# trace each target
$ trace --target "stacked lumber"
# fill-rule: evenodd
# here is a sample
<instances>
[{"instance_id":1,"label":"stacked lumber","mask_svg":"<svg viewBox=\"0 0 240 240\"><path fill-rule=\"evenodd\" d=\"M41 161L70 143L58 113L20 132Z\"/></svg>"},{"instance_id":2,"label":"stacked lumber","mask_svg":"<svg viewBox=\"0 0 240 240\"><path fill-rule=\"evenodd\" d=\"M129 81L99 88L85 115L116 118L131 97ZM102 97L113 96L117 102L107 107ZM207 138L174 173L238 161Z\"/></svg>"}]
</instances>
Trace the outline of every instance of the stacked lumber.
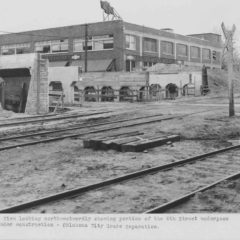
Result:
<instances>
[{"instance_id":1,"label":"stacked lumber","mask_svg":"<svg viewBox=\"0 0 240 240\"><path fill-rule=\"evenodd\" d=\"M165 144L169 142L180 141L180 135L168 135L156 133L151 135L149 133L145 133L137 131L128 132L112 134L108 134L99 136L91 137L83 140L83 144L84 148L91 148L95 150L110 150L110 149L123 152L141 152L147 149L156 147Z\"/></svg>"}]
</instances>

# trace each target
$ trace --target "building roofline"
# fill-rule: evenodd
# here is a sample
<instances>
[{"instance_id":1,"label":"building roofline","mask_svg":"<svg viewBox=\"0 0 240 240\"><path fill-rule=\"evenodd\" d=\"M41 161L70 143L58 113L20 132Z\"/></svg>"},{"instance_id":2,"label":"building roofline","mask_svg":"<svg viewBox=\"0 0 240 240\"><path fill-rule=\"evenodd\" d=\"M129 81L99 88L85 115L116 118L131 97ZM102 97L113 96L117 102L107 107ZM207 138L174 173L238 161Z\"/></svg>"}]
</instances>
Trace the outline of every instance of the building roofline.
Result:
<instances>
[{"instance_id":1,"label":"building roofline","mask_svg":"<svg viewBox=\"0 0 240 240\"><path fill-rule=\"evenodd\" d=\"M221 34L209 32L205 32L207 33L203 33L189 34L185 36L199 35L210 34L214 35L223 36Z\"/></svg>"},{"instance_id":2,"label":"building roofline","mask_svg":"<svg viewBox=\"0 0 240 240\"><path fill-rule=\"evenodd\" d=\"M0 34L0 36L3 35L8 35L17 34L21 35L22 34L24 35L26 33L42 31L47 30L55 30L64 28L75 27L85 26L87 23L87 25L100 24L107 22L123 22L123 20L113 20L109 21L105 21L93 22L88 22L80 24L68 25L55 27L43 28L36 29L23 31L19 32L9 32L8 34L6 30L6 33Z\"/></svg>"},{"instance_id":3,"label":"building roofline","mask_svg":"<svg viewBox=\"0 0 240 240\"><path fill-rule=\"evenodd\" d=\"M165 30L150 27L143 25L135 24L124 21L123 20L123 25L124 23L133 25L145 28L151 29L155 31L158 31L159 35L162 31L162 33L168 33L169 35L176 36L184 37L190 39L192 39L197 40L195 39L202 41L206 43L213 43L210 41L205 39L201 39L190 35L194 35L195 34L185 35L173 32L163 31Z\"/></svg>"}]
</instances>

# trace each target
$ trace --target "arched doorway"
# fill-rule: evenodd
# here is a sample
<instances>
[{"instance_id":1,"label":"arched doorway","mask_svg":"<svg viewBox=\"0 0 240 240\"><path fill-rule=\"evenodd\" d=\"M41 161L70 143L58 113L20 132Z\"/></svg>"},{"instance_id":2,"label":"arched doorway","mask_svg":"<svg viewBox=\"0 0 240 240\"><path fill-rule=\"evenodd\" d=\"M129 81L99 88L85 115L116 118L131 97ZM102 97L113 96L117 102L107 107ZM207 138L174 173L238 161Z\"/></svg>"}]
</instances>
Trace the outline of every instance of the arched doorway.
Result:
<instances>
[{"instance_id":1,"label":"arched doorway","mask_svg":"<svg viewBox=\"0 0 240 240\"><path fill-rule=\"evenodd\" d=\"M101 96L102 94L101 101L114 101L114 91L111 86L104 86L101 90Z\"/></svg>"},{"instance_id":2,"label":"arched doorway","mask_svg":"<svg viewBox=\"0 0 240 240\"><path fill-rule=\"evenodd\" d=\"M178 98L178 88L176 84L171 83L167 85L166 88L166 98L175 99L177 96Z\"/></svg>"},{"instance_id":3,"label":"arched doorway","mask_svg":"<svg viewBox=\"0 0 240 240\"><path fill-rule=\"evenodd\" d=\"M133 97L133 93L131 89L127 86L123 86L123 88L122 86L119 92L119 101L129 101L129 100L131 101Z\"/></svg>"},{"instance_id":4,"label":"arched doorway","mask_svg":"<svg viewBox=\"0 0 240 240\"><path fill-rule=\"evenodd\" d=\"M89 86L85 88L84 91L85 101L89 101L94 102L96 101L96 91L94 87L93 86Z\"/></svg>"}]
</instances>

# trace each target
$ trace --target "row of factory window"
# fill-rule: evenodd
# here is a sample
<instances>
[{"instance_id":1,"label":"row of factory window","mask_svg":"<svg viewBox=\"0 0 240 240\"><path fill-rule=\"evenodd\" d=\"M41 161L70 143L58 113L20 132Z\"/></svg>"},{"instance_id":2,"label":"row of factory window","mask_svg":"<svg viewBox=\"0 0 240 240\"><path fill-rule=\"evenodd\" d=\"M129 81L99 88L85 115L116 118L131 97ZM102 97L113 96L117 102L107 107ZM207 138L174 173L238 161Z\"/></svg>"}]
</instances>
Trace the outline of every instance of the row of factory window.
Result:
<instances>
[{"instance_id":1,"label":"row of factory window","mask_svg":"<svg viewBox=\"0 0 240 240\"><path fill-rule=\"evenodd\" d=\"M44 53L54 53L69 52L69 42L67 38L63 40L43 41L39 42L35 42L34 49L35 52ZM113 35L104 35L100 36L93 36L88 38L87 45L87 51L96 51L113 49L114 43ZM27 53L31 52L31 43L25 43L23 44L6 45L1 47L1 54L4 55L20 54ZM158 43L156 39L144 38L143 41L143 48L144 52L149 52L156 53L158 50L157 43ZM85 39L81 38L73 39L73 52L82 52L86 50L85 43ZM174 55L174 43L166 41L161 41L161 46L163 54L170 55ZM126 49L133 50L137 49L136 37L132 35L126 35L125 37ZM177 56L188 57L188 46L183 44L177 44ZM190 52L191 58L200 58L201 52L200 47L190 46ZM211 60L211 50L203 48L202 51L202 58L206 60ZM218 58L216 51L212 51L212 58L216 60Z\"/></svg>"},{"instance_id":2,"label":"row of factory window","mask_svg":"<svg viewBox=\"0 0 240 240\"><path fill-rule=\"evenodd\" d=\"M147 38L143 38L143 50L144 52L148 52L157 53L158 51L158 41L155 39ZM162 41L161 42L162 53L166 55L174 55L174 42ZM135 36L131 35L126 35L126 48L130 50L137 50L137 41ZM211 54L211 50L209 49L203 48L202 51L202 58L205 60L211 60L211 56L215 61L218 57L219 53L215 52L217 51L212 51L212 56ZM188 57L188 45L177 43L176 49L177 51L177 56ZM195 58L199 59L201 56L201 47L191 46L190 48L190 52L191 58Z\"/></svg>"},{"instance_id":3,"label":"row of factory window","mask_svg":"<svg viewBox=\"0 0 240 240\"><path fill-rule=\"evenodd\" d=\"M53 53L68 52L69 50L69 42L67 38L63 40L43 41L39 42L35 42L34 49L35 52L44 53ZM88 38L87 45L87 50L92 51L105 50L109 49L113 49L114 44L113 35L104 35L102 36L93 36ZM22 44L6 45L1 47L1 54L4 55L20 54L27 53L31 52L31 44L29 43L26 43ZM76 52L80 52L85 51L85 39L81 38L77 39L73 39L73 51Z\"/></svg>"}]
</instances>

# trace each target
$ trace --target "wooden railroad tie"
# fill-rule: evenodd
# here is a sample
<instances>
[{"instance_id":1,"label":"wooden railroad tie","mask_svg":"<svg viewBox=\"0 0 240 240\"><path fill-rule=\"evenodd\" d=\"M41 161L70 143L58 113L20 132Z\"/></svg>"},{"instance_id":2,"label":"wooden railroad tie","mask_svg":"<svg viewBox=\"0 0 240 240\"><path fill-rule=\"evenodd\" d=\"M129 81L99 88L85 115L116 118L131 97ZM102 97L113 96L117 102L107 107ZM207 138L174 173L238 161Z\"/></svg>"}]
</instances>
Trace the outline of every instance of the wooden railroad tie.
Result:
<instances>
[{"instance_id":1,"label":"wooden railroad tie","mask_svg":"<svg viewBox=\"0 0 240 240\"><path fill-rule=\"evenodd\" d=\"M170 135L166 136L165 134L158 134L151 136L142 132L135 131L133 132L121 133L104 135L96 137L85 139L83 141L84 148L91 148L95 150L110 150L110 149L123 152L141 152L147 149L156 147L167 143L168 142L173 142L181 140L179 135Z\"/></svg>"}]
</instances>

